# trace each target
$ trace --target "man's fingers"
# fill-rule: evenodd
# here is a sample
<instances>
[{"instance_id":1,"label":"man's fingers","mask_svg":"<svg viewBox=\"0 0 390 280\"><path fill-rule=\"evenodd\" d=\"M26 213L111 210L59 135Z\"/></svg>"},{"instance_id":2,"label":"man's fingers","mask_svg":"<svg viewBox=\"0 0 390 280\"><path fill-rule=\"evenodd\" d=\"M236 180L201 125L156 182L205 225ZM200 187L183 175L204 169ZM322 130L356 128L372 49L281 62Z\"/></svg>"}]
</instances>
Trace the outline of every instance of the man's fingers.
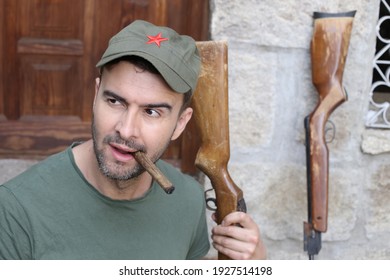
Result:
<instances>
[{"instance_id":1,"label":"man's fingers","mask_svg":"<svg viewBox=\"0 0 390 280\"><path fill-rule=\"evenodd\" d=\"M247 213L241 212L233 212L225 217L220 225L215 226L212 230L213 245L216 250L233 259L266 259L266 250L261 240L260 231L257 225L251 217Z\"/></svg>"},{"instance_id":2,"label":"man's fingers","mask_svg":"<svg viewBox=\"0 0 390 280\"><path fill-rule=\"evenodd\" d=\"M253 254L256 246L254 244L245 242L243 241L228 237L219 235L213 235L212 240L213 238L213 247L221 253L233 259L249 259Z\"/></svg>"},{"instance_id":3,"label":"man's fingers","mask_svg":"<svg viewBox=\"0 0 390 280\"><path fill-rule=\"evenodd\" d=\"M252 227L250 228L256 227L257 229L257 225L256 224L250 216L246 213L237 211L238 212L233 212L227 215L223 220L221 224L225 226L230 225L240 224L240 225L245 228Z\"/></svg>"}]
</instances>

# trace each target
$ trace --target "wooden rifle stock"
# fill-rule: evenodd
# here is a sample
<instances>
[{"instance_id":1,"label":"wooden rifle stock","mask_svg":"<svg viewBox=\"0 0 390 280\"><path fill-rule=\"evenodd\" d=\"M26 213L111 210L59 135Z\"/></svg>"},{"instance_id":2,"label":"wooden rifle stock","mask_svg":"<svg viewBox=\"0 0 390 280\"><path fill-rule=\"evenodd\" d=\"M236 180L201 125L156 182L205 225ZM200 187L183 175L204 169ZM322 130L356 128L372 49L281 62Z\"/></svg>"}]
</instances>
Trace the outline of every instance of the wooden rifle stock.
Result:
<instances>
[{"instance_id":1,"label":"wooden rifle stock","mask_svg":"<svg viewBox=\"0 0 390 280\"><path fill-rule=\"evenodd\" d=\"M347 55L352 28L353 19L355 11L344 13L314 13L314 30L311 45L312 77L313 83L319 94L319 102L311 114L305 118L308 191L308 223L304 222L304 250L308 252L310 258L321 250L321 237L320 232L327 232L328 194L329 156L325 136L325 125L331 113L340 105L347 100L347 96L342 86L342 81L345 63Z\"/></svg>"},{"instance_id":2,"label":"wooden rifle stock","mask_svg":"<svg viewBox=\"0 0 390 280\"><path fill-rule=\"evenodd\" d=\"M235 184L229 174L227 167L230 156L228 108L228 77L227 46L226 42L212 41L196 43L202 59L202 67L196 91L192 102L192 106L194 110L194 120L200 135L200 147L196 157L195 164L201 171L207 175L215 191L217 208L216 212L217 216L217 223L220 224L224 217L230 213L236 211L242 211L246 212L246 208L242 190ZM228 259L224 254L218 253L218 259Z\"/></svg>"}]
</instances>

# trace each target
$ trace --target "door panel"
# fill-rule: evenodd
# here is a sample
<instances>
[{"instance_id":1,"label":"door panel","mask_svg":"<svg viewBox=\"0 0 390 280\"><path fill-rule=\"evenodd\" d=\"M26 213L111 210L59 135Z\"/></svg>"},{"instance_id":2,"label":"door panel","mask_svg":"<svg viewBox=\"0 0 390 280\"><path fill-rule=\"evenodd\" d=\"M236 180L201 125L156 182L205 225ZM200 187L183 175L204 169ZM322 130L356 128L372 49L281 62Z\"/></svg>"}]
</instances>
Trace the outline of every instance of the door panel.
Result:
<instances>
[{"instance_id":1,"label":"door panel","mask_svg":"<svg viewBox=\"0 0 390 280\"><path fill-rule=\"evenodd\" d=\"M77 103L77 97L81 91L81 86L84 82L80 73L83 66L82 60L84 45L82 29L83 24L82 20L84 8L83 1L73 0L57 0L53 1L45 0L19 0L6 3L10 15L18 15L17 20L12 17L14 25L7 24L9 17L6 13L6 34L12 34L11 48L7 47L6 66L10 68L6 76L6 88L5 92L9 93L4 96L6 105L9 109L5 112L8 119L15 120L19 119L26 120L31 116L81 116L80 107Z\"/></svg>"},{"instance_id":2,"label":"door panel","mask_svg":"<svg viewBox=\"0 0 390 280\"><path fill-rule=\"evenodd\" d=\"M4 31L4 8L5 8L2 2L0 2L0 121L4 121L4 99L3 94L4 76L3 68L4 54L4 47L3 49L4 41L4 35L3 37Z\"/></svg>"},{"instance_id":3,"label":"door panel","mask_svg":"<svg viewBox=\"0 0 390 280\"><path fill-rule=\"evenodd\" d=\"M81 98L85 81L83 76L84 60L84 49L85 41L83 32L85 8L89 1L67 0L7 0L1 2L4 8L2 32L3 36L3 66L2 109L3 120L0 124L0 156L9 157L37 158L49 155L64 148L74 141L87 139L90 126L87 119L83 119L82 107L85 98Z\"/></svg>"},{"instance_id":4,"label":"door panel","mask_svg":"<svg viewBox=\"0 0 390 280\"><path fill-rule=\"evenodd\" d=\"M90 138L90 126L94 87L94 80L98 73L95 65L104 51L111 36L136 19L144 19L159 25L168 25L180 33L191 35L197 40L208 40L208 0L0 0L0 157L23 158L41 158L66 148L72 141L83 141ZM194 141L186 134L170 146L164 157L176 161L190 161L188 171L190 171L194 154Z\"/></svg>"}]
</instances>

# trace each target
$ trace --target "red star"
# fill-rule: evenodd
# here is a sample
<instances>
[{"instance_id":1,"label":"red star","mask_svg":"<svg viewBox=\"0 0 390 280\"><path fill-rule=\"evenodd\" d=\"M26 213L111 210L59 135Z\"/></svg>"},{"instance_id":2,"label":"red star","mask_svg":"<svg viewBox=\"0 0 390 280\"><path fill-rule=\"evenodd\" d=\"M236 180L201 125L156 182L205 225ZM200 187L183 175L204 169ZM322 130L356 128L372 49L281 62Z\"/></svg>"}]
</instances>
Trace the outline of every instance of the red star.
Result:
<instances>
[{"instance_id":1,"label":"red star","mask_svg":"<svg viewBox=\"0 0 390 280\"><path fill-rule=\"evenodd\" d=\"M148 34L149 41L145 43L150 44L151 44L155 43L159 48L161 43L161 42L169 40L170 39L161 37L161 32L159 33L155 36L149 36Z\"/></svg>"}]
</instances>

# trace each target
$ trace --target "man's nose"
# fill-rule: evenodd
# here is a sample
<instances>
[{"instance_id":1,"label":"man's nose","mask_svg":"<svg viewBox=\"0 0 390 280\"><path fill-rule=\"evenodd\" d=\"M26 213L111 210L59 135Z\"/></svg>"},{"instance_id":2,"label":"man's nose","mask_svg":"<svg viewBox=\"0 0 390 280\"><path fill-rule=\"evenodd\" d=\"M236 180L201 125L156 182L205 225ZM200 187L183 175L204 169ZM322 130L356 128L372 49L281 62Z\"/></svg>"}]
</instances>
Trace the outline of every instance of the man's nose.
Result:
<instances>
[{"instance_id":1,"label":"man's nose","mask_svg":"<svg viewBox=\"0 0 390 280\"><path fill-rule=\"evenodd\" d=\"M121 118L118 121L115 129L120 135L122 139L127 139L136 138L139 136L140 120L138 113L128 110L126 112L122 114Z\"/></svg>"}]
</instances>

